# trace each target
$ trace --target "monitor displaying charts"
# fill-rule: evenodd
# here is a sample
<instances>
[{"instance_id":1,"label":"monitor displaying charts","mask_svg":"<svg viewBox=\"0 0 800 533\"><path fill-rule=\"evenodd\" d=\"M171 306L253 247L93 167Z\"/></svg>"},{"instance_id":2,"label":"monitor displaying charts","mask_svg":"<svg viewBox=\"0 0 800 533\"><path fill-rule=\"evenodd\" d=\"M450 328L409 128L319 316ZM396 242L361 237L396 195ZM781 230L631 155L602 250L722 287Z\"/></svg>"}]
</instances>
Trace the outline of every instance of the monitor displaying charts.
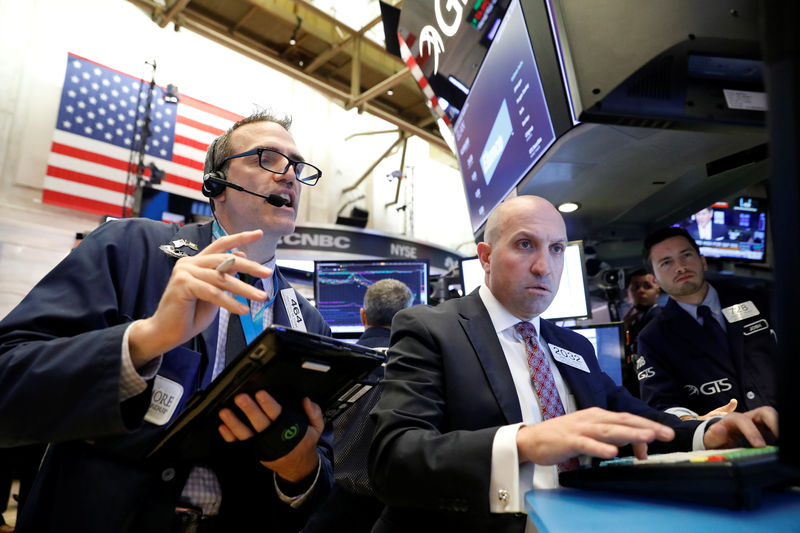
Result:
<instances>
[{"instance_id":1,"label":"monitor displaying charts","mask_svg":"<svg viewBox=\"0 0 800 533\"><path fill-rule=\"evenodd\" d=\"M414 294L414 305L428 303L428 262L424 260L379 260L315 261L314 274L314 290L316 306L335 335L359 335L364 329L360 319L360 311L367 288L378 280L388 278L396 279L406 284Z\"/></svg>"}]
</instances>

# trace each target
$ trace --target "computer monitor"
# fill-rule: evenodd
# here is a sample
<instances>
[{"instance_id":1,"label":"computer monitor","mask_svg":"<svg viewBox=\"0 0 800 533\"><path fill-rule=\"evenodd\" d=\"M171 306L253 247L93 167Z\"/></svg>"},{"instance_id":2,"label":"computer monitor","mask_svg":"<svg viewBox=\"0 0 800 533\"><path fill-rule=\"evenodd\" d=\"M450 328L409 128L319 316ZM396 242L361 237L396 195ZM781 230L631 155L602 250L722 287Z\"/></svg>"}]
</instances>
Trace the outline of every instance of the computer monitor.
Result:
<instances>
[{"instance_id":1,"label":"computer monitor","mask_svg":"<svg viewBox=\"0 0 800 533\"><path fill-rule=\"evenodd\" d=\"M570 326L572 330L588 339L593 345L601 369L612 378L617 385L622 386L622 364L625 359L625 330L623 322L613 322Z\"/></svg>"},{"instance_id":2,"label":"computer monitor","mask_svg":"<svg viewBox=\"0 0 800 533\"><path fill-rule=\"evenodd\" d=\"M477 232L491 212L521 180L556 140L557 134L552 121L544 87L526 23L519 2L511 2L466 98L453 129L473 231Z\"/></svg>"},{"instance_id":3,"label":"computer monitor","mask_svg":"<svg viewBox=\"0 0 800 533\"><path fill-rule=\"evenodd\" d=\"M378 259L372 260L314 261L314 295L316 306L336 337L357 336L365 330L360 319L360 311L367 288L375 282L387 278L395 279L407 284L414 296L413 304L426 304L428 300L429 266L427 260L400 260Z\"/></svg>"},{"instance_id":4,"label":"computer monitor","mask_svg":"<svg viewBox=\"0 0 800 533\"><path fill-rule=\"evenodd\" d=\"M751 261L760 262L765 260L767 230L766 226L767 220L766 200L747 197L738 197L735 202L717 202L674 225L686 229L699 245L701 254L707 258L725 258L740 261ZM702 231L701 227L708 228Z\"/></svg>"},{"instance_id":5,"label":"computer monitor","mask_svg":"<svg viewBox=\"0 0 800 533\"><path fill-rule=\"evenodd\" d=\"M582 241L571 241L565 251L564 267L557 294L551 304L542 314L543 318L554 320L581 318L591 317L591 312L586 281L585 266ZM460 266L463 294L465 295L471 292L484 281L484 273L478 257L460 259Z\"/></svg>"}]
</instances>

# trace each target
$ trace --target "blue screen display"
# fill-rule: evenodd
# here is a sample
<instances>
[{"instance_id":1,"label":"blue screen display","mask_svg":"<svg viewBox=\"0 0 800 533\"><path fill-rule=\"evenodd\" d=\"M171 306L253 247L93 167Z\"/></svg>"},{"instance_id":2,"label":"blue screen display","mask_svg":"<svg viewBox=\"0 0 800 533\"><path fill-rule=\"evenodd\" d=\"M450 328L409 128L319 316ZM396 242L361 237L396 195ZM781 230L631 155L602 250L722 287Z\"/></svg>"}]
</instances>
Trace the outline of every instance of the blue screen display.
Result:
<instances>
[{"instance_id":1,"label":"blue screen display","mask_svg":"<svg viewBox=\"0 0 800 533\"><path fill-rule=\"evenodd\" d=\"M585 337L591 342L595 350L601 370L610 376L617 385L622 386L622 363L625 357L625 341L623 325L620 321L615 323L593 324L572 327L571 329Z\"/></svg>"},{"instance_id":2,"label":"blue screen display","mask_svg":"<svg viewBox=\"0 0 800 533\"><path fill-rule=\"evenodd\" d=\"M477 231L493 208L497 206L527 173L556 139L527 28L518 2L512 2L474 81L454 128L459 160L468 203L473 231Z\"/></svg>"}]
</instances>

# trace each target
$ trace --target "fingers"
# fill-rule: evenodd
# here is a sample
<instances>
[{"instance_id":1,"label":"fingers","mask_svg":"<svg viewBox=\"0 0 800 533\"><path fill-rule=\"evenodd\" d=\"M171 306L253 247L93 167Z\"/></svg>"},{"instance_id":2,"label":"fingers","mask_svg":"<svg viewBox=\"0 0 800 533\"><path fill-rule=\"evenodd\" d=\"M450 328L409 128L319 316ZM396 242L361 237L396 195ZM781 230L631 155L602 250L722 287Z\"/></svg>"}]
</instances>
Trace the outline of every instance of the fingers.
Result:
<instances>
[{"instance_id":1,"label":"fingers","mask_svg":"<svg viewBox=\"0 0 800 533\"><path fill-rule=\"evenodd\" d=\"M591 408L548 420L535 425L521 428L516 438L520 459L544 465L556 464L572 457L583 454L605 458L614 457L618 452L618 446L632 444L637 456L646 456L646 444L655 440L671 440L674 436L674 431L669 427L633 414L612 412L597 408Z\"/></svg>"},{"instance_id":2,"label":"fingers","mask_svg":"<svg viewBox=\"0 0 800 533\"><path fill-rule=\"evenodd\" d=\"M234 403L241 411L248 423L242 420L233 410L226 408L220 409L219 416L223 423L219 428L219 432L228 443L237 440L247 440L253 436L255 432L263 432L280 414L282 409L279 403L267 393L262 390L257 392L252 396L248 394L239 394L234 399Z\"/></svg>"},{"instance_id":3,"label":"fingers","mask_svg":"<svg viewBox=\"0 0 800 533\"><path fill-rule=\"evenodd\" d=\"M734 412L738 406L738 400L734 398L735 399L731 399L729 403L721 408L720 411L729 412Z\"/></svg>"},{"instance_id":4,"label":"fingers","mask_svg":"<svg viewBox=\"0 0 800 533\"><path fill-rule=\"evenodd\" d=\"M219 428L219 432L227 442L233 442L237 440L246 440L252 437L254 434L253 430L236 415L231 409L224 408L219 411L219 417L223 423Z\"/></svg>"},{"instance_id":5,"label":"fingers","mask_svg":"<svg viewBox=\"0 0 800 533\"><path fill-rule=\"evenodd\" d=\"M234 275L236 271L250 271L262 276L271 274L271 270L243 258L236 258L229 273L217 271L216 267L223 264L231 258L229 254L216 254L212 256L206 256L193 261L188 261L176 266L173 272L174 283L185 284L191 293L196 299L205 301L239 314L246 313L249 308L235 299L229 293L241 296L249 300L266 300L266 292L240 280Z\"/></svg>"},{"instance_id":6,"label":"fingers","mask_svg":"<svg viewBox=\"0 0 800 533\"><path fill-rule=\"evenodd\" d=\"M323 414L321 408L307 397L303 399L302 404L305 412L308 417L311 426L317 430L321 434L324 429L324 425Z\"/></svg>"},{"instance_id":7,"label":"fingers","mask_svg":"<svg viewBox=\"0 0 800 533\"><path fill-rule=\"evenodd\" d=\"M618 447L614 445L586 436L576 436L569 452L562 458L547 464L556 464L562 462L567 459L581 455L587 455L607 459L615 457L618 453Z\"/></svg>"},{"instance_id":8,"label":"fingers","mask_svg":"<svg viewBox=\"0 0 800 533\"><path fill-rule=\"evenodd\" d=\"M224 253L233 250L260 239L263 234L262 230L253 230L224 236L214 241L197 255L207 254Z\"/></svg>"},{"instance_id":9,"label":"fingers","mask_svg":"<svg viewBox=\"0 0 800 533\"><path fill-rule=\"evenodd\" d=\"M773 407L765 406L752 411L754 422L762 426L763 426L771 432L773 436L777 438L779 435L779 419L777 411Z\"/></svg>"},{"instance_id":10,"label":"fingers","mask_svg":"<svg viewBox=\"0 0 800 533\"><path fill-rule=\"evenodd\" d=\"M632 446L634 456L638 459L642 460L647 459L647 453L648 445L645 443L634 443Z\"/></svg>"},{"instance_id":11,"label":"fingers","mask_svg":"<svg viewBox=\"0 0 800 533\"><path fill-rule=\"evenodd\" d=\"M704 436L705 448L712 449L738 446L743 439L753 447L764 447L767 443L764 434L778 437L778 415L774 408L765 406L745 413L731 413L709 428Z\"/></svg>"},{"instance_id":12,"label":"fingers","mask_svg":"<svg viewBox=\"0 0 800 533\"><path fill-rule=\"evenodd\" d=\"M697 420L705 420L713 417L724 416L730 413L735 411L738 405L738 400L732 398L727 404L723 406L708 412L704 415L697 417Z\"/></svg>"},{"instance_id":13,"label":"fingers","mask_svg":"<svg viewBox=\"0 0 800 533\"><path fill-rule=\"evenodd\" d=\"M638 434L634 432L627 435L634 437L634 441L625 442L625 444L636 441L649 442L653 440L668 441L672 440L675 434L673 429L667 426L646 418L629 413L613 412L598 408L592 408L584 410L578 411L572 415L580 415L584 422L588 424L607 424L613 426L619 426L633 430L653 431L652 436L648 438L646 433L642 433ZM596 431L602 430L603 426L598 426ZM597 433L598 437L602 437L602 433Z\"/></svg>"}]
</instances>

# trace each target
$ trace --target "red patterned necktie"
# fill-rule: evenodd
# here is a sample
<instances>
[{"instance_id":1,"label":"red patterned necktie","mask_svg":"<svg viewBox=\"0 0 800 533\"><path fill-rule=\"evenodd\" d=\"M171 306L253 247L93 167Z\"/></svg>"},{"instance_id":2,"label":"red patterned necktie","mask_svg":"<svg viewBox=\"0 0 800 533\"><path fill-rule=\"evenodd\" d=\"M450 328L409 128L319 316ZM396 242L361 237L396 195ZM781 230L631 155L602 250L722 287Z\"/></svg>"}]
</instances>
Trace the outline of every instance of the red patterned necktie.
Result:
<instances>
[{"instance_id":1,"label":"red patterned necktie","mask_svg":"<svg viewBox=\"0 0 800 533\"><path fill-rule=\"evenodd\" d=\"M543 420L547 420L565 414L564 408L554 380L550 365L545 353L541 350L538 344L536 329L530 322L523 321L515 324L514 328L523 338L525 342L532 384L538 396ZM572 458L558 465L559 471L575 469L579 464L577 458Z\"/></svg>"}]
</instances>

